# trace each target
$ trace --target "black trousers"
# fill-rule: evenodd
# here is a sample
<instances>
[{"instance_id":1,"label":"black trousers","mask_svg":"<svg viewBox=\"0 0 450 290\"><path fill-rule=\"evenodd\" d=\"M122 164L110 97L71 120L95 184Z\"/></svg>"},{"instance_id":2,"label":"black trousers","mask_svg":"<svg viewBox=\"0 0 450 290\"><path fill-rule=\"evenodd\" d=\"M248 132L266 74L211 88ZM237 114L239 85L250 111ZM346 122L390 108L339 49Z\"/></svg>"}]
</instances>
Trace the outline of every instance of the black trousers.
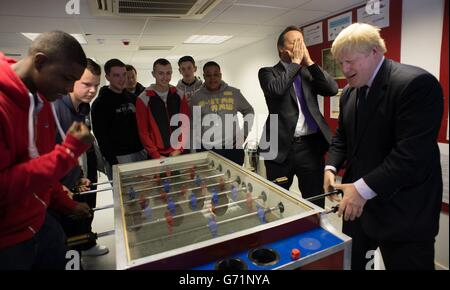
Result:
<instances>
[{"instance_id":1,"label":"black trousers","mask_svg":"<svg viewBox=\"0 0 450 290\"><path fill-rule=\"evenodd\" d=\"M352 238L351 270L368 270L373 269L373 252L379 246L386 270L434 270L434 240L417 242L418 241L402 242L376 241L368 236L364 231L359 218L354 221L343 221L343 232Z\"/></svg>"},{"instance_id":2,"label":"black trousers","mask_svg":"<svg viewBox=\"0 0 450 290\"><path fill-rule=\"evenodd\" d=\"M93 228L91 227L94 216L94 213L90 218L80 219L74 219L60 214L59 219L67 237L71 237L79 235L91 233ZM96 183L98 180L97 163L94 149L87 152L87 169L88 167L87 177L92 183ZM75 201L87 203L90 208L96 208L96 201L97 193L90 193L92 194L79 195L75 195L74 198ZM92 240L84 244L74 247L74 249L79 251L86 250L96 245L96 241ZM97 186L91 186L90 189L93 190L97 189ZM100 194L104 194L102 191Z\"/></svg>"},{"instance_id":3,"label":"black trousers","mask_svg":"<svg viewBox=\"0 0 450 290\"><path fill-rule=\"evenodd\" d=\"M274 182L287 190L291 187L294 175L298 177L298 186L303 198L307 198L323 194L324 162L324 155L328 145L326 141L321 133L316 133L293 143L287 158L283 163L279 163L265 159L265 163L267 179ZM325 203L323 198L311 202L323 208ZM284 177L285 181L275 181Z\"/></svg>"},{"instance_id":4,"label":"black trousers","mask_svg":"<svg viewBox=\"0 0 450 290\"><path fill-rule=\"evenodd\" d=\"M30 239L8 248L0 250L0 270L64 270L67 261L66 256L68 249L66 246L66 237L61 226L53 216L47 213L44 223L40 230Z\"/></svg>"}]
</instances>

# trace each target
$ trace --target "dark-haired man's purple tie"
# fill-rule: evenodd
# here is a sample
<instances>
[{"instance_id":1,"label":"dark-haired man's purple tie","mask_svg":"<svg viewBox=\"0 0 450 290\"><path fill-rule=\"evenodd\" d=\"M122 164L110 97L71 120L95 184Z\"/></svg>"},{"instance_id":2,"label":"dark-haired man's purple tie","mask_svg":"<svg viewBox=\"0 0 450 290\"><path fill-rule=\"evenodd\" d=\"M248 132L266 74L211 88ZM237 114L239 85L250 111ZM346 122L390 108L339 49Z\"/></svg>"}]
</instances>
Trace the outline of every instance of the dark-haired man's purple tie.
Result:
<instances>
[{"instance_id":1,"label":"dark-haired man's purple tie","mask_svg":"<svg viewBox=\"0 0 450 290\"><path fill-rule=\"evenodd\" d=\"M296 75L294 78L294 88L298 99L300 104L301 110L305 118L305 121L307 125L310 132L317 132L318 130L318 126L316 122L312 116L308 108L305 100L304 97L302 89L302 85L300 75Z\"/></svg>"}]
</instances>

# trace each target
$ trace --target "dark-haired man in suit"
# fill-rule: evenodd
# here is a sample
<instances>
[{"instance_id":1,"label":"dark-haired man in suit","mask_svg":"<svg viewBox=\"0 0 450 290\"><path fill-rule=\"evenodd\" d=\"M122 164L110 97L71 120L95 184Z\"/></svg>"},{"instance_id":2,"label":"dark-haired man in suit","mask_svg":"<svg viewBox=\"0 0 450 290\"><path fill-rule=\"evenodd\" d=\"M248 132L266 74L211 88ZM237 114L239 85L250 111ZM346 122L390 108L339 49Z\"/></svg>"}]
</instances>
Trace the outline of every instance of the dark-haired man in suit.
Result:
<instances>
[{"instance_id":1,"label":"dark-haired man in suit","mask_svg":"<svg viewBox=\"0 0 450 290\"><path fill-rule=\"evenodd\" d=\"M261 153L265 160L267 178L285 188L289 189L293 181L294 174L298 177L299 190L304 198L315 196L323 193L323 176L324 156L332 136L331 132L319 109L317 95L328 96L336 95L338 88L336 82L311 59L307 49L300 29L294 26L288 26L280 35L277 42L277 46L280 58L280 62L273 67L267 67L260 69L259 74L260 85L264 93L269 113L278 115L278 125L271 124L269 117L266 122L264 136L270 136L271 125L278 133L272 135L278 136L278 143L270 140L270 146L278 145L278 151L275 157L269 161L263 150ZM318 205L324 207L324 199L314 201ZM275 150L269 148L268 152Z\"/></svg>"}]
</instances>

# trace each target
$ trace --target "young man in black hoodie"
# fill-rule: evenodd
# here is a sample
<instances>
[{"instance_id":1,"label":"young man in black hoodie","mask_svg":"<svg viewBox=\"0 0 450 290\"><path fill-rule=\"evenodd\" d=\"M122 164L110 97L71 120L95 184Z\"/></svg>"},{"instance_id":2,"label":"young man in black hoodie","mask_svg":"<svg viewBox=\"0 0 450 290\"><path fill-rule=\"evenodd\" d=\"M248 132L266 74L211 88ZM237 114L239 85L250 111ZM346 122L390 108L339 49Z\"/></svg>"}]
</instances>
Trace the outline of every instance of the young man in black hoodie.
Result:
<instances>
[{"instance_id":1,"label":"young man in black hoodie","mask_svg":"<svg viewBox=\"0 0 450 290\"><path fill-rule=\"evenodd\" d=\"M135 68L131 65L127 64L126 66L127 76L126 86L126 90L132 94L137 97L138 96L145 90L145 87L137 81L137 72Z\"/></svg>"},{"instance_id":2,"label":"young man in black hoodie","mask_svg":"<svg viewBox=\"0 0 450 290\"><path fill-rule=\"evenodd\" d=\"M147 159L147 155L140 141L137 128L136 119L136 97L128 92L125 88L126 78L127 74L125 64L121 61L117 59L111 59L105 63L104 67L106 78L109 82L109 86L103 86L100 90L99 95L92 105L92 120L93 130L98 142L101 151L108 164L106 167L108 177L112 180L112 173L111 166L117 164L141 161Z\"/></svg>"}]
</instances>

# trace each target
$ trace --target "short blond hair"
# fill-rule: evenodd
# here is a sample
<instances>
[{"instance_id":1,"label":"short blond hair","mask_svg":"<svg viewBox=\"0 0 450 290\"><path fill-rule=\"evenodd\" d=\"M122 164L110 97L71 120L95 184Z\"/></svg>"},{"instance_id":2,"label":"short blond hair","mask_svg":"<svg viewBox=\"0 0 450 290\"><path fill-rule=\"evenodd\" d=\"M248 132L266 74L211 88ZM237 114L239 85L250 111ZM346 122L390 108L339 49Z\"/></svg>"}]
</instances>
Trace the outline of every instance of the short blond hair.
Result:
<instances>
[{"instance_id":1,"label":"short blond hair","mask_svg":"<svg viewBox=\"0 0 450 290\"><path fill-rule=\"evenodd\" d=\"M340 32L332 44L331 51L334 57L337 59L344 53L348 52L352 52L369 53L372 49L377 48L379 52L383 54L387 51L384 40L381 37L379 32L380 30L379 28L365 23L353 23Z\"/></svg>"}]
</instances>

